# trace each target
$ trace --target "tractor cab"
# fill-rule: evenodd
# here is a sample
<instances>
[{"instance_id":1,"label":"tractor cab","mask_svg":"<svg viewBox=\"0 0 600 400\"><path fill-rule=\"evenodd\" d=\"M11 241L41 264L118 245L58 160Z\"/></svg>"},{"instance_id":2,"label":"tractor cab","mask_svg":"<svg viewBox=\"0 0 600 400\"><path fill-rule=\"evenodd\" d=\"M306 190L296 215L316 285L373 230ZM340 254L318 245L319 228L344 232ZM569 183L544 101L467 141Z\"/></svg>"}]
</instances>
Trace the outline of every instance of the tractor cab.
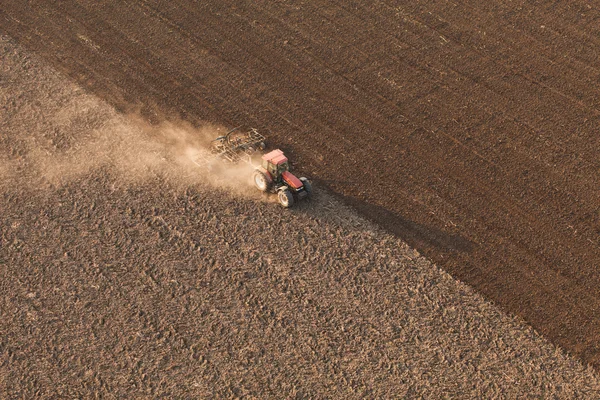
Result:
<instances>
[{"instance_id":1,"label":"tractor cab","mask_svg":"<svg viewBox=\"0 0 600 400\"><path fill-rule=\"evenodd\" d=\"M289 165L288 160L281 150L277 149L270 152L262 156L262 167L270 174L274 181L280 181L284 172L289 171Z\"/></svg>"}]
</instances>

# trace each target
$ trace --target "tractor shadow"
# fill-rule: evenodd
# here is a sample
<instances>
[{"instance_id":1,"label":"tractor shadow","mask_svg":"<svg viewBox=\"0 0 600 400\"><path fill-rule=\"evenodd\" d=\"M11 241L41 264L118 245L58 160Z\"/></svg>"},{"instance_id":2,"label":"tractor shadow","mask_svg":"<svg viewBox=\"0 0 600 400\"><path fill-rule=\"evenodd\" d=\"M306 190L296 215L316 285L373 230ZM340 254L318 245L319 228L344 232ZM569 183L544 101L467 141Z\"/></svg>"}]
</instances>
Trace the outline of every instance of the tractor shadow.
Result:
<instances>
[{"instance_id":1,"label":"tractor shadow","mask_svg":"<svg viewBox=\"0 0 600 400\"><path fill-rule=\"evenodd\" d=\"M296 211L311 214L323 214L323 203L328 201L327 197L340 201L346 206L354 211L360 216L380 227L387 232L404 241L411 247L425 254L432 250L438 253L470 253L474 248L475 244L471 241L457 233L451 233L435 227L416 222L406 217L381 206L368 203L360 199L342 194L334 191L322 182L316 182L317 188L314 198L298 206ZM326 212L335 213L334 209L327 209ZM323 188L325 193L319 193Z\"/></svg>"}]
</instances>

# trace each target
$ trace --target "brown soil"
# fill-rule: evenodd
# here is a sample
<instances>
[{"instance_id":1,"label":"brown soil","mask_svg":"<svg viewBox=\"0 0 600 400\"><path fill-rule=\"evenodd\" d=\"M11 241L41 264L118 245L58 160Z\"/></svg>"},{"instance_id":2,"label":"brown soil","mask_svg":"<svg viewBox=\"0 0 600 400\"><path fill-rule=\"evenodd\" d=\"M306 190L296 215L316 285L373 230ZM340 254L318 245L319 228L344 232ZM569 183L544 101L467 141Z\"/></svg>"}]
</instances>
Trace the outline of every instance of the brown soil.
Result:
<instances>
[{"instance_id":1,"label":"brown soil","mask_svg":"<svg viewBox=\"0 0 600 400\"><path fill-rule=\"evenodd\" d=\"M158 122L162 115L177 115L196 125L205 120L229 126L244 124L260 128L293 157L301 168L347 200L350 204L408 242L451 273L509 311L522 317L546 336L585 361L598 366L600 328L597 266L600 256L598 241L598 141L594 131L598 120L598 43L597 11L583 2L520 4L512 2L413 2L407 7L389 2L313 2L300 3L220 1L197 4L183 0L151 3L106 1L80 2L6 1L0 7L0 29L119 110L140 109L145 116ZM20 160L31 146L23 139L2 137L7 160ZM40 145L70 148L79 138L61 135L59 129L47 131ZM29 166L13 164L0 170L2 177ZM6 98L4 78L0 83L7 102L3 112L12 112L14 98ZM35 116L37 108L31 99L22 114ZM3 68L11 50L2 52Z\"/></svg>"},{"instance_id":2,"label":"brown soil","mask_svg":"<svg viewBox=\"0 0 600 400\"><path fill-rule=\"evenodd\" d=\"M106 397L111 398L217 398L232 397L282 398L448 397L485 398L557 395L564 398L597 397L600 387L598 376L513 317L507 316L465 285L451 278L402 242L357 216L321 189L314 199L288 212L259 195L240 178L231 186L231 176L212 169L210 175L185 161L188 145L201 146L204 137L219 128L206 126L200 130L184 124L161 124L152 128L137 118L125 117L26 54L7 39L1 38L2 70L1 114L3 170L0 203L0 398Z\"/></svg>"}]
</instances>

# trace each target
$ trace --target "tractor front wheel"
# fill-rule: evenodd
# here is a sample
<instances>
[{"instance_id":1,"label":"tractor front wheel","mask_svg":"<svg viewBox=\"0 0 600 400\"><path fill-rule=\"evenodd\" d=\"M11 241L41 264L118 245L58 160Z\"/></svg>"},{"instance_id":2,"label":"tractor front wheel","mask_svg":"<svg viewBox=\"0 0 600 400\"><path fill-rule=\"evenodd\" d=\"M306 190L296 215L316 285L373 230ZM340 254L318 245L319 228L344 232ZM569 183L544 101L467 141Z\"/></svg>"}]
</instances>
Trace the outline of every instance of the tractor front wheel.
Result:
<instances>
[{"instance_id":1,"label":"tractor front wheel","mask_svg":"<svg viewBox=\"0 0 600 400\"><path fill-rule=\"evenodd\" d=\"M311 196L313 191L311 183L307 178L303 177L300 178L300 179L303 184L304 188L308 195L309 196Z\"/></svg>"},{"instance_id":2,"label":"tractor front wheel","mask_svg":"<svg viewBox=\"0 0 600 400\"><path fill-rule=\"evenodd\" d=\"M281 205L286 208L291 208L294 203L294 199L292 193L287 189L283 189L285 190L280 190L278 193L278 199Z\"/></svg>"},{"instance_id":3,"label":"tractor front wheel","mask_svg":"<svg viewBox=\"0 0 600 400\"><path fill-rule=\"evenodd\" d=\"M254 183L258 190L263 191L261 192L266 192L270 189L271 183L267 176L262 172L258 170L254 172L253 179Z\"/></svg>"}]
</instances>

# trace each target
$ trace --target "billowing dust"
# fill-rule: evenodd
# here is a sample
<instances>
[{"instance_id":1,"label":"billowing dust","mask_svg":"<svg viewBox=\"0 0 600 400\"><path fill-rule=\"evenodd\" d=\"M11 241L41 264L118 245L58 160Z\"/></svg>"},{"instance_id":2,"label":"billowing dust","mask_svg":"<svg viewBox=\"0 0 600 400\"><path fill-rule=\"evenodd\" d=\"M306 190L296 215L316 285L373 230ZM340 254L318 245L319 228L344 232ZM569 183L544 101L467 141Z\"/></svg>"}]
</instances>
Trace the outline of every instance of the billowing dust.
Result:
<instances>
[{"instance_id":1,"label":"billowing dust","mask_svg":"<svg viewBox=\"0 0 600 400\"><path fill-rule=\"evenodd\" d=\"M23 59L19 57L10 40L0 35L0 53L4 54L0 67L0 81L11 82L11 90L0 90L0 187L28 187L34 189L59 186L91 174L108 174L116 185L130 185L159 176L168 184L185 186L208 185L255 197L259 195L251 186L252 166L244 163L238 165L226 164L222 161L204 162L210 155L209 144L212 139L225 133L228 128L207 124L199 128L184 122L166 122L156 125L150 125L136 113L128 115L119 114L111 106L80 88L33 58L27 58L28 72L23 73Z\"/></svg>"},{"instance_id":2,"label":"billowing dust","mask_svg":"<svg viewBox=\"0 0 600 400\"><path fill-rule=\"evenodd\" d=\"M0 172L0 178L16 177L20 175L20 180L34 185L41 182L54 186L58 186L98 170L103 170L115 175L123 184L134 184L149 178L158 176L175 185L187 185L204 184L255 197L257 193L252 187L251 177L254 167L247 163L234 164L213 158L209 150L210 141L226 132L225 128L207 124L199 128L184 122L166 122L156 125L150 125L140 117L130 115L113 117L100 128L83 136L83 140L75 138L75 143L65 150L31 147L23 157L24 173L19 173L15 162L4 162Z\"/></svg>"}]
</instances>

